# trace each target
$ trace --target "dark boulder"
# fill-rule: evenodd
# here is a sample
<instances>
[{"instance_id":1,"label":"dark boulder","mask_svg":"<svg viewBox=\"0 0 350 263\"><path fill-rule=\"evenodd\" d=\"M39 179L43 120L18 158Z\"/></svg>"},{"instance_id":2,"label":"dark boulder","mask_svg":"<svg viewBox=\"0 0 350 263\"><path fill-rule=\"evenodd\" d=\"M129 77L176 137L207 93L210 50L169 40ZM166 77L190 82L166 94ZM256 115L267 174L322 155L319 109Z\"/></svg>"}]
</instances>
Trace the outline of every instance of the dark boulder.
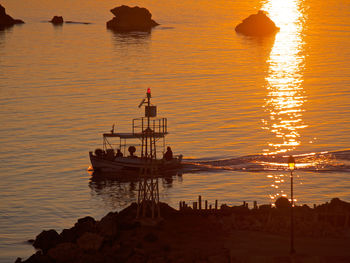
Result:
<instances>
[{"instance_id":1,"label":"dark boulder","mask_svg":"<svg viewBox=\"0 0 350 263\"><path fill-rule=\"evenodd\" d=\"M115 237L117 234L119 229L118 222L118 213L116 212L110 212L105 216L98 222L96 228L97 228L97 232L103 236L104 237Z\"/></svg>"},{"instance_id":2,"label":"dark boulder","mask_svg":"<svg viewBox=\"0 0 350 263\"><path fill-rule=\"evenodd\" d=\"M69 242L74 243L76 241L77 237L78 237L76 231L77 233L76 228L72 227L74 228L68 229L63 229L60 235L61 237L62 242Z\"/></svg>"},{"instance_id":3,"label":"dark boulder","mask_svg":"<svg viewBox=\"0 0 350 263\"><path fill-rule=\"evenodd\" d=\"M171 218L178 213L178 211L170 206L166 203L160 202L159 205L160 209L160 213L163 218Z\"/></svg>"},{"instance_id":4,"label":"dark boulder","mask_svg":"<svg viewBox=\"0 0 350 263\"><path fill-rule=\"evenodd\" d=\"M275 201L275 205L277 209L286 209L290 208L290 204L289 200L285 197L280 197Z\"/></svg>"},{"instance_id":5,"label":"dark boulder","mask_svg":"<svg viewBox=\"0 0 350 263\"><path fill-rule=\"evenodd\" d=\"M79 237L86 232L95 232L96 228L95 227L96 223L95 219L89 216L86 216L86 217L79 219L78 220L78 221L73 228L77 235Z\"/></svg>"},{"instance_id":6,"label":"dark boulder","mask_svg":"<svg viewBox=\"0 0 350 263\"><path fill-rule=\"evenodd\" d=\"M243 22L239 24L235 27L236 32L249 36L267 36L273 34L279 30L279 29L275 24L264 12L264 11L259 10L257 14L255 14L251 15L242 21Z\"/></svg>"},{"instance_id":7,"label":"dark boulder","mask_svg":"<svg viewBox=\"0 0 350 263\"><path fill-rule=\"evenodd\" d=\"M47 254L49 258L51 258L53 262L58 263L82 262L84 262L78 259L82 258L83 252L78 246L77 244L71 243L60 243L55 247L49 250Z\"/></svg>"},{"instance_id":8,"label":"dark boulder","mask_svg":"<svg viewBox=\"0 0 350 263\"><path fill-rule=\"evenodd\" d=\"M27 263L54 263L52 259L46 255L43 255L41 251L37 251L37 252L27 259L28 260L22 261L17 261L14 263L22 263L20 262Z\"/></svg>"},{"instance_id":9,"label":"dark boulder","mask_svg":"<svg viewBox=\"0 0 350 263\"><path fill-rule=\"evenodd\" d=\"M350 213L350 203L343 201L338 198L333 198L330 202L329 206L330 210L349 211Z\"/></svg>"},{"instance_id":10,"label":"dark boulder","mask_svg":"<svg viewBox=\"0 0 350 263\"><path fill-rule=\"evenodd\" d=\"M64 21L62 16L55 16L51 19L52 20L48 22L52 22L50 23L57 25L62 25Z\"/></svg>"},{"instance_id":11,"label":"dark boulder","mask_svg":"<svg viewBox=\"0 0 350 263\"><path fill-rule=\"evenodd\" d=\"M77 243L78 247L85 251L98 251L102 245L103 241L103 237L95 233L85 232L77 241Z\"/></svg>"},{"instance_id":12,"label":"dark boulder","mask_svg":"<svg viewBox=\"0 0 350 263\"><path fill-rule=\"evenodd\" d=\"M111 20L107 22L107 28L122 32L139 31L150 31L151 29L159 24L152 19L152 14L145 8L136 7L131 7L123 5L110 10L115 17Z\"/></svg>"},{"instance_id":13,"label":"dark boulder","mask_svg":"<svg viewBox=\"0 0 350 263\"><path fill-rule=\"evenodd\" d=\"M23 21L18 19L14 19L5 12L5 8L0 4L0 28L3 27L9 27L14 25L15 24L21 24L25 23Z\"/></svg>"},{"instance_id":14,"label":"dark boulder","mask_svg":"<svg viewBox=\"0 0 350 263\"><path fill-rule=\"evenodd\" d=\"M49 249L57 245L61 241L61 237L60 236L55 230L51 229L52 230L45 230L40 233L36 238L33 244L34 247L42 249L44 252L44 253Z\"/></svg>"}]
</instances>

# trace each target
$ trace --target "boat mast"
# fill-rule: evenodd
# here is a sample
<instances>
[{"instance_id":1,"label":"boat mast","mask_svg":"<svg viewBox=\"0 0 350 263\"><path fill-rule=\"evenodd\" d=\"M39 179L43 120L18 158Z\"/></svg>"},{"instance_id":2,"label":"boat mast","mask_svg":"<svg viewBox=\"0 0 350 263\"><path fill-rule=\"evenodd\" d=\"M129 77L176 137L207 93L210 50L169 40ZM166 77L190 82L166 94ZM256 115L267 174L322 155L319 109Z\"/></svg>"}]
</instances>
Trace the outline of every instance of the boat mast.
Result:
<instances>
[{"instance_id":1,"label":"boat mast","mask_svg":"<svg viewBox=\"0 0 350 263\"><path fill-rule=\"evenodd\" d=\"M151 141L151 137L148 137L150 130L150 115L148 111L146 110L150 108L151 102L150 104L151 98L151 90L149 87L147 90L147 107L145 112L146 114L147 120L146 137L145 154L146 158L148 157L148 153L147 149L148 143L148 138L150 138L150 148L151 156L150 156L152 159Z\"/></svg>"},{"instance_id":2,"label":"boat mast","mask_svg":"<svg viewBox=\"0 0 350 263\"><path fill-rule=\"evenodd\" d=\"M137 213L136 218L138 219L147 217L147 209L150 213L151 219L160 218L159 195L158 178L157 179L158 169L156 159L156 145L155 130L151 129L151 117L156 117L156 106L151 106L151 91L149 87L146 94L147 96L147 104L145 107L145 116L147 119L147 128L141 131L142 133L142 153L145 147L145 153L143 161L143 165L140 169L139 174L139 179L138 202ZM153 122L153 128L155 129L155 126ZM148 150L148 143L149 145L149 153ZM140 105L144 104L142 101Z\"/></svg>"}]
</instances>

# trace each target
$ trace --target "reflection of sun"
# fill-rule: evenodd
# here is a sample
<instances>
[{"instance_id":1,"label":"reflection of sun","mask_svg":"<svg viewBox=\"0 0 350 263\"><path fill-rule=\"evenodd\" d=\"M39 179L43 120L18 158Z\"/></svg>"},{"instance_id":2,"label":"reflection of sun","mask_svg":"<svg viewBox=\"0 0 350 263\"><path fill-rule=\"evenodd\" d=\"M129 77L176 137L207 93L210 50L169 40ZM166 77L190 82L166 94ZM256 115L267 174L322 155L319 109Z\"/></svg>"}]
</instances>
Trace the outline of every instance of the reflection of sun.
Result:
<instances>
[{"instance_id":1,"label":"reflection of sun","mask_svg":"<svg viewBox=\"0 0 350 263\"><path fill-rule=\"evenodd\" d=\"M288 152L296 149L301 143L301 136L300 131L306 127L303 121L303 105L305 101L304 91L302 86L303 80L303 69L304 63L302 31L303 21L303 12L301 5L303 0L267 0L262 8L276 24L280 29L275 38L275 41L268 60L269 69L266 77L267 97L265 100L264 109L269 114L268 118L262 120L263 124L262 128L268 130L274 135L270 140L267 147L264 151L264 155L271 155ZM272 179L271 186L272 190L270 194L271 201L275 202L278 197L288 197L284 191L285 175L281 174L267 176Z\"/></svg>"},{"instance_id":2,"label":"reflection of sun","mask_svg":"<svg viewBox=\"0 0 350 263\"><path fill-rule=\"evenodd\" d=\"M305 99L302 86L303 78L302 72L303 68L304 57L301 53L303 45L301 36L302 24L302 15L298 0L283 1L277 0L270 0L264 4L263 8L280 29L276 36L275 41L268 60L269 66L269 70L266 79L268 93L264 107L270 118L263 120L263 129L269 130L275 135L271 142L268 143L268 148L263 150L265 155L281 153L293 150L300 145L300 135L299 130L307 127L303 123L302 115Z\"/></svg>"}]
</instances>

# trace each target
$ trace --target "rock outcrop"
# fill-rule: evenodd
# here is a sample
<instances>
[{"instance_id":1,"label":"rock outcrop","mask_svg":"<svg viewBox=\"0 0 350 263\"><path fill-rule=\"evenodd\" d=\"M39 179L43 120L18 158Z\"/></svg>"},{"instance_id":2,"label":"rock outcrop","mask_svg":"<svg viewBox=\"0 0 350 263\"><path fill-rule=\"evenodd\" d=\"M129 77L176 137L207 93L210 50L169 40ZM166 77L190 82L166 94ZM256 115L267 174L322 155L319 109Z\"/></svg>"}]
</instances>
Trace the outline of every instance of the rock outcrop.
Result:
<instances>
[{"instance_id":1,"label":"rock outcrop","mask_svg":"<svg viewBox=\"0 0 350 263\"><path fill-rule=\"evenodd\" d=\"M110 10L115 17L111 20L106 23L107 28L117 31L123 32L138 31L150 31L151 29L159 24L152 19L152 14L145 8L136 7L131 7L123 5Z\"/></svg>"},{"instance_id":2,"label":"rock outcrop","mask_svg":"<svg viewBox=\"0 0 350 263\"><path fill-rule=\"evenodd\" d=\"M235 27L236 32L249 36L266 36L271 35L277 32L279 29L271 19L261 10L259 10L257 14L255 14L251 15L242 21L243 22L239 24Z\"/></svg>"},{"instance_id":3,"label":"rock outcrop","mask_svg":"<svg viewBox=\"0 0 350 263\"><path fill-rule=\"evenodd\" d=\"M19 19L14 19L5 12L5 8L0 4L0 28L9 27L14 25L15 24L22 24L25 22Z\"/></svg>"},{"instance_id":4,"label":"rock outcrop","mask_svg":"<svg viewBox=\"0 0 350 263\"><path fill-rule=\"evenodd\" d=\"M62 25L64 21L62 16L55 16L48 22L52 22L50 23L57 25Z\"/></svg>"}]
</instances>

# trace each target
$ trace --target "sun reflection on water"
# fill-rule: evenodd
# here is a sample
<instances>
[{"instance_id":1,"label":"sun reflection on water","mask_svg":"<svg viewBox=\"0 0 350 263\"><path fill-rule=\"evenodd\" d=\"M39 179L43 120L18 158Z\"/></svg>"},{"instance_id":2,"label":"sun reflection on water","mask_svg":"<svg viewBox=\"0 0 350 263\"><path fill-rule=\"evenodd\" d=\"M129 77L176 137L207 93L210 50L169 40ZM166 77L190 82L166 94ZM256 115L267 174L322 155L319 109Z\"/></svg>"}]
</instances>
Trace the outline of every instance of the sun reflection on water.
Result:
<instances>
[{"instance_id":1,"label":"sun reflection on water","mask_svg":"<svg viewBox=\"0 0 350 263\"><path fill-rule=\"evenodd\" d=\"M264 4L262 9L268 12L268 14L280 29L276 36L268 61L269 67L268 73L265 79L268 93L263 107L269 115L266 119L262 120L263 124L262 128L268 130L275 135L268 143L268 147L263 150L265 155L270 155L287 152L295 149L301 144L300 139L300 130L307 127L302 120L303 106L306 99L302 85L304 62L303 47L304 43L301 35L303 26L303 11L298 0L281 1L279 0L269 0Z\"/></svg>"},{"instance_id":2,"label":"sun reflection on water","mask_svg":"<svg viewBox=\"0 0 350 263\"><path fill-rule=\"evenodd\" d=\"M265 100L264 109L268 116L267 118L262 120L263 124L262 128L269 131L274 135L270 139L267 146L263 151L263 155L272 155L286 153L294 150L301 145L301 130L307 127L303 120L304 104L306 100L303 88L303 74L305 57L303 53L303 49L304 43L302 35L305 14L303 9L301 0L269 0L263 3L262 10L266 11L270 17L280 29L276 36L268 61L269 68L268 73L265 78L267 91L267 96ZM267 175L270 180L272 179L271 188L273 189L269 196L273 202L278 198L282 196L287 197L286 183L290 178L283 174Z\"/></svg>"}]
</instances>

